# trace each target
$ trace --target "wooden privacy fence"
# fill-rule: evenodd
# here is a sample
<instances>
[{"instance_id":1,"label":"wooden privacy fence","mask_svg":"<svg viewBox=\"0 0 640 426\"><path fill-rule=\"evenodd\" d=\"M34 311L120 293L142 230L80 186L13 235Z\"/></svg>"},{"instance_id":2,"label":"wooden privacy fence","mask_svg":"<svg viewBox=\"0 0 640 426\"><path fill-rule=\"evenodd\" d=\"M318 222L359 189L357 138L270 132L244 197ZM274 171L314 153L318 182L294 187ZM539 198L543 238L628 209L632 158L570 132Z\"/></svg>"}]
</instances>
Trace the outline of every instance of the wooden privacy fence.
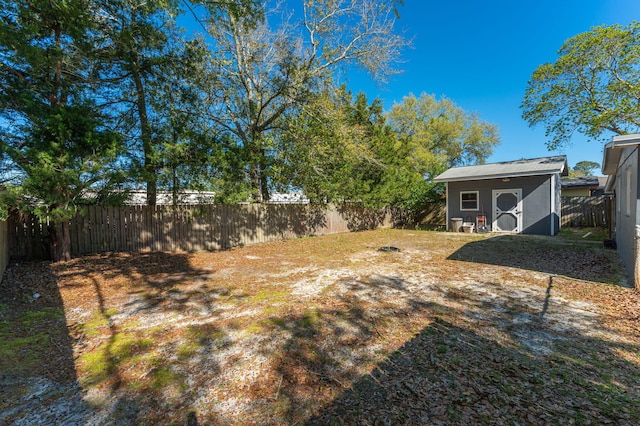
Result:
<instances>
[{"instance_id":1,"label":"wooden privacy fence","mask_svg":"<svg viewBox=\"0 0 640 426\"><path fill-rule=\"evenodd\" d=\"M371 210L355 204L335 205L267 205L251 204L247 205L191 205L169 206L131 206L119 207L89 206L84 213L70 221L71 254L76 255L116 251L127 252L150 251L183 251L216 250L271 241L315 235L323 235L392 226L392 216L389 209ZM39 221L31 214L10 217L9 227L10 255L17 258L46 258L48 239L47 224Z\"/></svg>"},{"instance_id":2,"label":"wooden privacy fence","mask_svg":"<svg viewBox=\"0 0 640 426\"><path fill-rule=\"evenodd\" d=\"M606 196L578 196L574 197L562 197L561 220L561 226L566 227L607 227L610 222L609 202L610 198Z\"/></svg>"}]
</instances>

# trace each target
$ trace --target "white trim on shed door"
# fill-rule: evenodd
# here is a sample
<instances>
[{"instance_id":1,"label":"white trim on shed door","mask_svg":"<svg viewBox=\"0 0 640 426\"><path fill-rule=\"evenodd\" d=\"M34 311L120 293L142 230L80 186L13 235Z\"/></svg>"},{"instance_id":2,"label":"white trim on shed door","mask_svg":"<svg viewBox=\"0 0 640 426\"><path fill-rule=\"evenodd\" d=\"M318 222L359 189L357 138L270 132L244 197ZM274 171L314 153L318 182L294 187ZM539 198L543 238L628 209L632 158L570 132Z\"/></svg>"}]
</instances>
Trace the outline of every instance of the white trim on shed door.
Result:
<instances>
[{"instance_id":1,"label":"white trim on shed door","mask_svg":"<svg viewBox=\"0 0 640 426\"><path fill-rule=\"evenodd\" d=\"M522 220L523 216L522 199L522 189L501 189L492 191L492 231L497 232L522 233ZM504 203L498 203L499 197Z\"/></svg>"}]
</instances>

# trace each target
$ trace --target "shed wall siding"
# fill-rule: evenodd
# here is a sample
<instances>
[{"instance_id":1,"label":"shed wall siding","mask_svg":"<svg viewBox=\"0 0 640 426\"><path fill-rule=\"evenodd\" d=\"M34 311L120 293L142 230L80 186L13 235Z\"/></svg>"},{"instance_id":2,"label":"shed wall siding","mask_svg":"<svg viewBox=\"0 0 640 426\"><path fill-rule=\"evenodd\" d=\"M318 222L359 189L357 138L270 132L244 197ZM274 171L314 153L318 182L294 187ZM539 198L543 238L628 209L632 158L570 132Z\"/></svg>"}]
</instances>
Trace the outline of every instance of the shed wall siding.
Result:
<instances>
[{"instance_id":1,"label":"shed wall siding","mask_svg":"<svg viewBox=\"0 0 640 426\"><path fill-rule=\"evenodd\" d=\"M555 202L555 208L552 209L551 219L554 221L554 225L552 229L551 235L557 234L561 228L561 220L562 202L561 175L554 175L552 181L555 182L555 189L554 191L555 199L552 199L552 202Z\"/></svg>"},{"instance_id":2,"label":"shed wall siding","mask_svg":"<svg viewBox=\"0 0 640 426\"><path fill-rule=\"evenodd\" d=\"M512 178L507 182L497 179L456 182L449 182L447 195L448 201L448 218L460 217L467 221L475 221L476 216L480 214L486 214L488 224L493 223L492 204L492 190L499 189L522 189L523 209L523 221L522 225L523 233L530 234L540 234L549 235L551 231L551 220L559 224L559 217L551 214L551 175L546 176L534 176L518 178ZM460 191L479 191L479 211L460 211ZM556 211L560 210L558 205Z\"/></svg>"}]
</instances>

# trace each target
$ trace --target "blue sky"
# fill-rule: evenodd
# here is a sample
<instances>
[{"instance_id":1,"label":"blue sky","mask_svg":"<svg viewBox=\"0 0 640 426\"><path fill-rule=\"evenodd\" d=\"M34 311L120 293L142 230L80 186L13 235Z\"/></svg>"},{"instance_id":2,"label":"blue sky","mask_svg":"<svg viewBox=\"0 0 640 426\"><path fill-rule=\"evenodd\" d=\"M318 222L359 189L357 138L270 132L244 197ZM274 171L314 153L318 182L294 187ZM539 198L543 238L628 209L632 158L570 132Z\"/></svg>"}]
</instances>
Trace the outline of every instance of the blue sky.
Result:
<instances>
[{"instance_id":1,"label":"blue sky","mask_svg":"<svg viewBox=\"0 0 640 426\"><path fill-rule=\"evenodd\" d=\"M587 160L602 163L602 142L588 140L580 135L575 138L571 146L559 151L547 151L545 132L542 126L531 129L521 117L520 104L523 98L527 82L539 64L556 61L557 51L565 40L598 25L619 23L625 25L634 20L640 20L640 0L548 0L526 1L511 0L459 1L406 0L397 26L414 38L413 48L404 53L403 73L392 78L388 84L381 87L365 75L354 73L347 76L348 87L355 92L364 91L370 99L377 97L383 101L387 109L411 92L419 96L422 92L450 98L468 112L475 111L482 119L498 126L502 142L487 161L492 162L565 154L571 167L578 161Z\"/></svg>"}]
</instances>

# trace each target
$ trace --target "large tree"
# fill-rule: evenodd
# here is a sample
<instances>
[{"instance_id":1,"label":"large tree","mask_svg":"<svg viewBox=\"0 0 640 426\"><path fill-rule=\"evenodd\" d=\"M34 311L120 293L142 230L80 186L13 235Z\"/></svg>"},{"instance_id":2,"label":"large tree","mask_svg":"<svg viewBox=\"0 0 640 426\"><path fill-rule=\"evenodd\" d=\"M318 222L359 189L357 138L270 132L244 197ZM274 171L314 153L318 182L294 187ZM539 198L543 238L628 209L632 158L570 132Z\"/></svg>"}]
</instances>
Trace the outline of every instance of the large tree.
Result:
<instances>
[{"instance_id":1,"label":"large tree","mask_svg":"<svg viewBox=\"0 0 640 426\"><path fill-rule=\"evenodd\" d=\"M96 76L104 88L104 96L100 101L110 110L118 129L126 138L132 166L129 170L132 175L138 175L146 185L148 205L154 205L156 200L158 172L162 169L162 159L158 151L161 144L157 127L159 111L155 109L150 94L155 88L155 96L162 96L160 88L170 75L180 57L179 52L183 46L174 18L179 14L178 3L172 0L114 0L102 1L98 0L96 18L100 26L94 41L96 45L100 67L96 71Z\"/></svg>"},{"instance_id":2,"label":"large tree","mask_svg":"<svg viewBox=\"0 0 640 426\"><path fill-rule=\"evenodd\" d=\"M578 177L593 176L594 171L600 168L600 164L596 162L583 160L576 163L575 167L569 172L571 177Z\"/></svg>"},{"instance_id":3,"label":"large tree","mask_svg":"<svg viewBox=\"0 0 640 426\"><path fill-rule=\"evenodd\" d=\"M412 156L416 168L428 179L433 177L449 167L473 164L482 164L500 141L497 127L479 118L477 114L467 112L455 104L452 100L445 98L438 99L434 96L423 93L419 98L412 94L403 98L402 102L393 105L388 115L389 123L399 138L411 146Z\"/></svg>"},{"instance_id":4,"label":"large tree","mask_svg":"<svg viewBox=\"0 0 640 426\"><path fill-rule=\"evenodd\" d=\"M373 206L392 205L396 195L389 188L389 177L401 161L396 148L396 139L386 124L379 99L369 103L365 95L360 93L354 97L344 86L334 91L327 90L315 96L292 122L288 132L281 140L282 144L275 162L283 171L278 182L282 185L301 189L314 202L329 202L360 201Z\"/></svg>"},{"instance_id":5,"label":"large tree","mask_svg":"<svg viewBox=\"0 0 640 426\"><path fill-rule=\"evenodd\" d=\"M88 197L106 196L122 179L115 166L122 151L119 137L105 127L103 117L93 101L94 94L91 75L92 61L92 33L96 30L91 4L84 0L53 1L49 0L35 0L27 2L2 0L0 4L0 57L1 61L0 86L0 110L2 129L0 144L2 151L20 171L21 186L4 193L5 201L14 206L33 209L40 217L49 219L52 260L70 259L70 245L68 223Z\"/></svg>"},{"instance_id":6,"label":"large tree","mask_svg":"<svg viewBox=\"0 0 640 426\"><path fill-rule=\"evenodd\" d=\"M208 49L204 41L204 21L210 16L241 16L248 21L258 20L262 14L256 0L208 1L146 0L95 0L99 6L96 18L100 23L100 33L96 38L101 66L97 74L106 95L101 100L110 111L118 130L126 137L131 161L130 176L146 183L148 205L156 204L156 192L161 187L173 190L174 194L182 187L204 187L203 178L210 160L211 149L217 140L212 134L214 126L207 121L203 113L206 108L206 93L211 81L206 74L214 71L205 65L210 56L216 56L215 51ZM178 17L186 11L196 24L188 38L186 31L178 26Z\"/></svg>"},{"instance_id":7,"label":"large tree","mask_svg":"<svg viewBox=\"0 0 640 426\"><path fill-rule=\"evenodd\" d=\"M211 53L200 38L182 43L180 50L174 51L175 58L164 66L163 70L147 88L149 110L154 112L149 123L153 131L153 154L156 185L158 189L168 190L172 193L174 205L180 202L181 194L184 190L214 190L213 181L221 168L222 154L222 143L217 126L210 122L204 113L208 106L206 91L209 78L207 64L207 58Z\"/></svg>"},{"instance_id":8,"label":"large tree","mask_svg":"<svg viewBox=\"0 0 640 426\"><path fill-rule=\"evenodd\" d=\"M403 97L402 102L393 105L387 116L389 122L403 151L404 165L420 177L419 181L414 178L404 184L405 191L404 196L399 204L404 208L414 212L415 220L419 220L421 211L428 203L442 199L444 191L441 184L435 184L430 180L450 167L471 164L482 164L493 151L494 147L501 142L497 127L480 119L476 113L466 112L451 100L446 98L439 99L434 96L423 93L419 98L412 94Z\"/></svg>"},{"instance_id":9,"label":"large tree","mask_svg":"<svg viewBox=\"0 0 640 426\"><path fill-rule=\"evenodd\" d=\"M467 112L455 104L452 100L445 98L440 99L423 93L419 98L412 94L403 98L402 102L393 105L387 116L388 121L405 153L404 166L414 171L421 179L405 183L406 195L400 205L404 208L414 212L416 221L420 219L420 214L428 203L442 199L444 190L441 184L435 184L430 180L449 167L472 164L482 164L500 141L497 127L482 120L474 113Z\"/></svg>"},{"instance_id":10,"label":"large tree","mask_svg":"<svg viewBox=\"0 0 640 426\"><path fill-rule=\"evenodd\" d=\"M407 44L406 40L394 32L396 1L390 0L302 0L302 13L298 16L288 11L269 9L264 19L259 21L234 14L218 15L208 29L213 37L218 54L213 66L213 74L217 75L214 94L218 101L213 103L210 115L227 133L228 140L236 142L233 148L240 154L245 165L246 180L251 186L253 200L268 201L270 188L274 181L274 158L277 154L278 139L288 127L288 116L297 114L307 101L328 81L339 66L361 66L382 80L394 72L393 65L401 48ZM271 25L277 21L275 29Z\"/></svg>"},{"instance_id":11,"label":"large tree","mask_svg":"<svg viewBox=\"0 0 640 426\"><path fill-rule=\"evenodd\" d=\"M483 162L498 142L497 131L495 127L479 120L474 114L468 114L447 99L439 100L425 94L419 99L412 95L407 97L385 117L380 100L368 101L364 94L353 95L343 87L339 90L322 93L306 106L292 124L283 142L282 159L284 183L302 189L311 200L339 202L344 201L359 201L372 207L395 206L410 214L406 219L418 224L428 204L442 199L442 188L430 182L430 178L452 165Z\"/></svg>"},{"instance_id":12,"label":"large tree","mask_svg":"<svg viewBox=\"0 0 640 426\"><path fill-rule=\"evenodd\" d=\"M633 22L627 26L615 25L594 27L589 31L575 36L567 40L558 51L558 59L553 63L546 63L539 66L530 79L522 105L523 117L532 126L544 124L548 138L547 145L550 150L566 145L577 131L594 140L606 135L635 132L640 129L640 23Z\"/></svg>"}]
</instances>

